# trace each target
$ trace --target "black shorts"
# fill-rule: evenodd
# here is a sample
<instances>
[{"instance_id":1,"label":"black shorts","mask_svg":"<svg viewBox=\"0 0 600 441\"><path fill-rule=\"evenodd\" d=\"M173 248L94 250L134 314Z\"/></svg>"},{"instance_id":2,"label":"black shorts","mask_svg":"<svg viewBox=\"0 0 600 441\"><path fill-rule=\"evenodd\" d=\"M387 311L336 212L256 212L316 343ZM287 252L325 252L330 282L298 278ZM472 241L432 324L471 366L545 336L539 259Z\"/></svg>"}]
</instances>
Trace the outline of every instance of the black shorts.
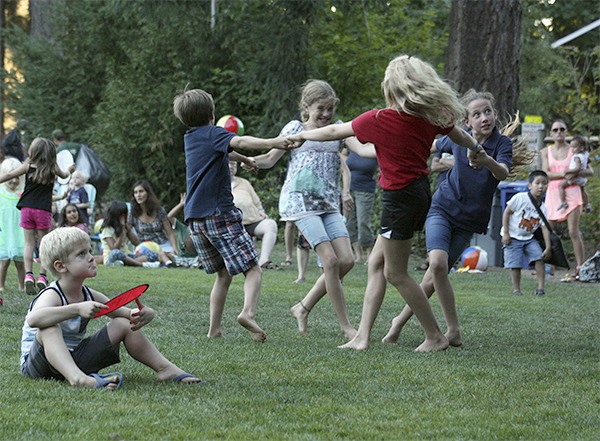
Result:
<instances>
[{"instance_id":1,"label":"black shorts","mask_svg":"<svg viewBox=\"0 0 600 441\"><path fill-rule=\"evenodd\" d=\"M255 236L255 231L258 226L262 221L263 220L245 225L244 226L244 227L250 236Z\"/></svg>"},{"instance_id":2,"label":"black shorts","mask_svg":"<svg viewBox=\"0 0 600 441\"><path fill-rule=\"evenodd\" d=\"M414 236L414 232L422 230L424 225L425 219L431 204L431 194L428 176L423 176L412 183L408 186L399 190L384 190L382 197L382 207L380 235L388 239L399 240L406 240L410 239Z\"/></svg>"},{"instance_id":3,"label":"black shorts","mask_svg":"<svg viewBox=\"0 0 600 441\"><path fill-rule=\"evenodd\" d=\"M78 346L71 353L73 359L81 371L86 374L97 373L102 369L120 362L119 352L120 345L114 346L112 345L108 336L107 327L104 326L92 335L82 340ZM48 362L43 348L36 338L33 343L24 364L20 369L23 374L32 378L40 378L62 380L66 379Z\"/></svg>"}]
</instances>

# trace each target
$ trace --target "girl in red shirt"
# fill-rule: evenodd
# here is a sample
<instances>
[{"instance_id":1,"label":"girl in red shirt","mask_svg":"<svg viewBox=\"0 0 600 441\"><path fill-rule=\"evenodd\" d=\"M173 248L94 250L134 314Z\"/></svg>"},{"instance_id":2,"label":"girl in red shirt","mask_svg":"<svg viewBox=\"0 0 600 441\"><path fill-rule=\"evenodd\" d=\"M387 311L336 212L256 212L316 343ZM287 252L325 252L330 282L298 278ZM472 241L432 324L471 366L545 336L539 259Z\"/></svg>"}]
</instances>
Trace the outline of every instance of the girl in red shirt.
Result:
<instances>
[{"instance_id":1,"label":"girl in red shirt","mask_svg":"<svg viewBox=\"0 0 600 441\"><path fill-rule=\"evenodd\" d=\"M382 248L384 257L384 272L386 280L395 286L417 317L425 333L425 341L415 349L420 352L438 351L448 348L448 340L440 330L425 293L408 272L408 264L414 231L422 229L431 200L427 162L432 144L437 135L448 135L453 141L470 149L470 158L475 158L482 148L473 137L454 125L455 121L464 119L465 111L458 98L456 92L439 77L432 66L415 57L403 55L392 60L386 69L382 89L388 107L380 110L374 109L361 115L350 122L301 132L288 138L292 141L300 143L306 140L325 141L355 136L365 146L357 147L352 142L347 145L358 154L377 158L380 169L379 185L383 189L381 227L375 246ZM367 349L371 328L383 300L383 294L374 296L366 294L363 309L363 314L357 335L344 348Z\"/></svg>"}]
</instances>

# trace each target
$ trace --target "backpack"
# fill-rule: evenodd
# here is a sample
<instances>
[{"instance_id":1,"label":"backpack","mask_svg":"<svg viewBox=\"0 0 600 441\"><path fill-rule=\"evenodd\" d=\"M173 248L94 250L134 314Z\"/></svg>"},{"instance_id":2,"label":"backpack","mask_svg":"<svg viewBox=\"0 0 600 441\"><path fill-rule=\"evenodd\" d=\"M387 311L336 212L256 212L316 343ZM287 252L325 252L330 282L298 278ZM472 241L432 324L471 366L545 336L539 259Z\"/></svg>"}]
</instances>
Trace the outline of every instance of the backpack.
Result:
<instances>
[{"instance_id":1,"label":"backpack","mask_svg":"<svg viewBox=\"0 0 600 441\"><path fill-rule=\"evenodd\" d=\"M600 282L600 251L596 251L594 255L583 263L579 270L579 281L586 282Z\"/></svg>"}]
</instances>

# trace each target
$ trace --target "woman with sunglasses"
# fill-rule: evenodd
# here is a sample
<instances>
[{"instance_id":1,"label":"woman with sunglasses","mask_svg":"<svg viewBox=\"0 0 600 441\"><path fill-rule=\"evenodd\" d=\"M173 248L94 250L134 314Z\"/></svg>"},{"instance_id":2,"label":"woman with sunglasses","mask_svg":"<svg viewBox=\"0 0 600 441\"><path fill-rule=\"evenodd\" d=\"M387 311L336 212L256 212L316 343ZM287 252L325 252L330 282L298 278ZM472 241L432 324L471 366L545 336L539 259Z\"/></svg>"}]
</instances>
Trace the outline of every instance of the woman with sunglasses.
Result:
<instances>
[{"instance_id":1,"label":"woman with sunglasses","mask_svg":"<svg viewBox=\"0 0 600 441\"><path fill-rule=\"evenodd\" d=\"M575 185L566 188L566 200L569 208L560 210L558 208L561 202L560 195L560 181L566 177L571 179L575 176L566 176L574 153L572 149L566 141L567 131L567 125L563 120L557 119L552 123L550 133L554 144L545 148L541 151L542 169L548 174L549 182L545 203L549 222L553 225L560 222L567 221L570 238L572 242L577 266L575 277L578 276L579 267L583 264L585 253L579 227L580 216L582 212L583 204L580 187ZM593 170L588 163L587 168L579 172L578 177L593 177Z\"/></svg>"}]
</instances>

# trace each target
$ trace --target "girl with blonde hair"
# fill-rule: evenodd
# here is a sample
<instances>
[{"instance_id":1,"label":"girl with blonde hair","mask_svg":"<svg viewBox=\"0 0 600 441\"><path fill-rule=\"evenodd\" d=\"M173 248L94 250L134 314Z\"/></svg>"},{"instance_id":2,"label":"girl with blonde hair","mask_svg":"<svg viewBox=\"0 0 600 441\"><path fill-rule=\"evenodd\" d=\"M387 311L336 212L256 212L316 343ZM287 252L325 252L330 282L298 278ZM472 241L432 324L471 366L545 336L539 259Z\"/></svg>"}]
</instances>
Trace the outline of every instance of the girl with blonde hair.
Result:
<instances>
[{"instance_id":1,"label":"girl with blonde hair","mask_svg":"<svg viewBox=\"0 0 600 441\"><path fill-rule=\"evenodd\" d=\"M309 142L290 153L286 177L280 194L279 205L281 220L293 221L320 258L323 265L323 273L303 299L291 308L291 314L296 319L300 333L306 333L308 315L319 300L328 294L330 298L345 338L352 339L357 331L350 324L346 306L341 278L352 269L354 262L349 236L340 208L340 193L339 188L340 172L343 176L344 196L344 203L348 208L351 201L349 190L350 183L349 172L340 155L343 144L340 140L331 142ZM302 121L292 120L281 130L280 137L323 127L338 126L340 122L332 124L335 108L339 101L333 88L327 82L320 80L310 80L303 86L299 107ZM284 150L272 150L268 153L254 158L259 168L270 168L283 156Z\"/></svg>"},{"instance_id":2,"label":"girl with blonde hair","mask_svg":"<svg viewBox=\"0 0 600 441\"><path fill-rule=\"evenodd\" d=\"M364 156L376 156L380 167L379 185L383 189L380 233L369 261L369 284L366 291L360 327L355 337L342 348L367 349L371 330L383 300L386 280L394 285L418 318L425 332L425 341L415 350L421 352L445 350L449 344L448 339L440 330L425 293L408 272L408 264L414 231L422 229L431 201L427 163L432 143L437 135L447 135L457 143L470 149L469 157L475 159L482 148L476 140L454 124L456 120L464 117L465 111L454 91L440 79L431 66L415 57L403 55L392 60L387 67L381 89L388 105L385 109L374 109L364 113L350 122L298 133L289 137L291 141L301 143L307 140L322 141L355 137L363 144L347 143L350 149ZM377 264L383 265L384 281L372 272ZM381 260L376 254L381 253Z\"/></svg>"}]
</instances>

